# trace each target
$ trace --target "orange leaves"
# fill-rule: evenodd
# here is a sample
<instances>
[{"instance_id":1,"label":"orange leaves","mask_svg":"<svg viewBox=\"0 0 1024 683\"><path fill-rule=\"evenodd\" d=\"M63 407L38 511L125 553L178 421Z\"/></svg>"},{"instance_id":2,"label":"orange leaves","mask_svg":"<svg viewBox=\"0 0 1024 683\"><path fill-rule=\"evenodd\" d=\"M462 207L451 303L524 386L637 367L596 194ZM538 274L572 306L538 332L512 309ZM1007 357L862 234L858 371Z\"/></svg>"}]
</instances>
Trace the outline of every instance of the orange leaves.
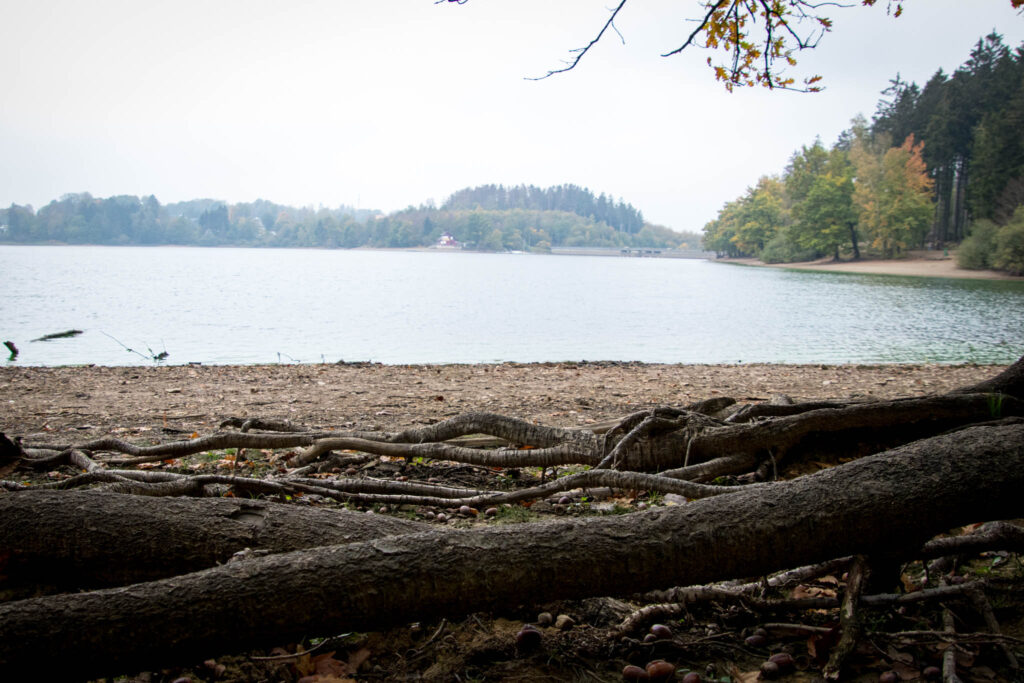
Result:
<instances>
[{"instance_id":1,"label":"orange leaves","mask_svg":"<svg viewBox=\"0 0 1024 683\"><path fill-rule=\"evenodd\" d=\"M304 652L301 647L294 655L283 648L275 648L271 652L272 657L254 659L271 660L291 660L290 666L300 683L356 683L353 677L362 665L368 660L371 654L370 650L364 647L350 653L345 660L337 659L335 650L314 654L316 648Z\"/></svg>"},{"instance_id":2,"label":"orange leaves","mask_svg":"<svg viewBox=\"0 0 1024 683\"><path fill-rule=\"evenodd\" d=\"M667 54L674 54L691 44L711 50L720 50L725 53L722 63L715 64L712 57L707 59L708 66L713 69L715 78L730 91L737 85L748 86L760 85L772 89L788 89L810 92L822 91L821 76L804 77L799 88L795 79L785 74L783 70L797 66L796 52L816 47L821 38L833 29L834 21L820 13L826 5L804 0L763 0L759 2L747 2L743 0L702 0L701 5L704 11L702 23L682 48ZM896 18L902 14L902 2L888 0L888 13ZM1015 6L1024 5L1024 0L1010 0ZM864 5L874 5L877 0L862 0Z\"/></svg>"}]
</instances>

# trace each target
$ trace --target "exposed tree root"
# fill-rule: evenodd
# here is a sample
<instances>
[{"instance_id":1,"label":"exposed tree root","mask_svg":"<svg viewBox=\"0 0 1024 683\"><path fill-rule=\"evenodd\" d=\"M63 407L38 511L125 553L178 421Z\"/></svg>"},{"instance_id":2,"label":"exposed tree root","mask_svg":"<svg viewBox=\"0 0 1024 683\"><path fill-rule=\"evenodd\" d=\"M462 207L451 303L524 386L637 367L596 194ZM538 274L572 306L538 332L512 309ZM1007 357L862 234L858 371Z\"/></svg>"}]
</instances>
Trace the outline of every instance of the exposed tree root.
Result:
<instances>
[{"instance_id":1,"label":"exposed tree root","mask_svg":"<svg viewBox=\"0 0 1024 683\"><path fill-rule=\"evenodd\" d=\"M55 471L49 483L0 482L0 517L18 528L2 538L11 577L69 588L114 587L21 600L0 605L0 665L21 672L59 648L74 675L100 675L210 655L211 642L221 651L267 645L311 634L371 629L480 610L509 610L527 602L656 591L642 597L660 604L643 608L619 624L618 634L632 633L653 619L678 616L697 603L735 604L752 615L839 609L840 639L823 674L837 678L858 641L877 636L861 628L860 610L954 599L978 612L1011 669L1017 667L1014 639L999 635L999 625L979 583L926 588L909 594L867 593L864 556L894 562L1024 548L1024 529L997 521L966 535L928 540L959 525L1024 516L1020 494L1024 480L1024 358L995 379L952 394L894 401L732 406L732 398L644 411L589 429L549 427L501 415L474 413L396 433L311 431L286 420L230 418L212 435L143 446L111 437L80 444L0 440L0 467ZM242 496L396 506L444 509L514 506L568 494L577 502L599 491L612 495L674 495L679 505L625 515L459 530L331 509L303 508L246 500ZM420 460L461 465L472 477L450 483L365 477L370 464L395 472L417 472ZM870 455L790 482L738 484L773 479L798 459ZM834 593L786 595L787 587L848 571L842 602ZM765 631L800 631L820 638L834 628L766 621ZM215 474L187 460L203 454L222 461ZM982 635L954 633L951 612L944 637L960 644ZM65 567L72 557L76 568L71 576L40 567ZM950 681L957 675L952 646L946 666ZM557 467L570 471L547 481L546 472ZM256 458L260 476L242 475ZM149 552L154 562L132 561Z\"/></svg>"}]
</instances>

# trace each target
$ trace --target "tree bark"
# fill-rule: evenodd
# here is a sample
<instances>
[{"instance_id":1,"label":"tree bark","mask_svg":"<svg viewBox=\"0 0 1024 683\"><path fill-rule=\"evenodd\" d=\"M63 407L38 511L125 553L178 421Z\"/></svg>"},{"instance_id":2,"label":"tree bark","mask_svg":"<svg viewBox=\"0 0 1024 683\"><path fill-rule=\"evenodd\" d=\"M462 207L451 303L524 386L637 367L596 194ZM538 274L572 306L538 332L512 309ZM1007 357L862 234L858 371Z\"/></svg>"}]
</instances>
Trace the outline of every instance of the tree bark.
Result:
<instances>
[{"instance_id":1,"label":"tree bark","mask_svg":"<svg viewBox=\"0 0 1024 683\"><path fill-rule=\"evenodd\" d=\"M49 677L93 677L194 660L229 651L271 645L317 634L376 629L417 620L484 610L501 611L526 603L628 593L766 573L852 554L897 556L919 547L933 535L967 523L1024 516L1024 423L970 428L924 440L791 481L750 486L714 498L618 517L561 521L463 531L416 533L255 558L169 579L124 587L31 599L0 605L0 667L9 672L43 672Z\"/></svg>"},{"instance_id":2,"label":"tree bark","mask_svg":"<svg viewBox=\"0 0 1024 683\"><path fill-rule=\"evenodd\" d=\"M122 585L189 573L227 562L234 553L247 549L281 552L326 545L336 545L428 529L429 525L385 516L235 498L159 498L90 491L31 490L0 496L0 518L3 522L0 556L8 558L2 572L12 583L29 582L68 589Z\"/></svg>"}]
</instances>

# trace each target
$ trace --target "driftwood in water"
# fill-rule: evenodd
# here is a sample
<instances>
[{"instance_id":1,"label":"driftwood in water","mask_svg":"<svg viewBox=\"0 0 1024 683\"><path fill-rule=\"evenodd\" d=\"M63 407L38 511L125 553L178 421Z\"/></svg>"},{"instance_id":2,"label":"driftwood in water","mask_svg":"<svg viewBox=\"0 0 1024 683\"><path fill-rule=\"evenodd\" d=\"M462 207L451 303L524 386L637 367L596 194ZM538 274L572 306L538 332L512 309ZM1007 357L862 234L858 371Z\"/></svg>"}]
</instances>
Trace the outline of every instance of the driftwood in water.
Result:
<instances>
[{"instance_id":1,"label":"driftwood in water","mask_svg":"<svg viewBox=\"0 0 1024 683\"><path fill-rule=\"evenodd\" d=\"M77 336L83 333L83 330L71 329L61 332L48 334L38 338L31 340L32 342L47 341L63 338L67 338Z\"/></svg>"}]
</instances>

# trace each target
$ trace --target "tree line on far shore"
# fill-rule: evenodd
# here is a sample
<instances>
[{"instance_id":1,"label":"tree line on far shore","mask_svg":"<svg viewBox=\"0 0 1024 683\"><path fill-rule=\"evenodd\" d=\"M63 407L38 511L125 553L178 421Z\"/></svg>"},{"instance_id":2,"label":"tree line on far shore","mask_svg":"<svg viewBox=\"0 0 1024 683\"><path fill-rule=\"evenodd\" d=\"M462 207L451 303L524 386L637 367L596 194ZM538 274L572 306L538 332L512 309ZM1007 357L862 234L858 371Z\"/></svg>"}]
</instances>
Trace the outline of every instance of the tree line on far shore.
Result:
<instances>
[{"instance_id":1,"label":"tree line on far shore","mask_svg":"<svg viewBox=\"0 0 1024 683\"><path fill-rule=\"evenodd\" d=\"M764 176L742 196L726 204L704 228L704 246L725 256L757 256L767 262L792 262L825 257L860 258L862 250L875 257L894 258L916 248L942 248L962 242L957 261L964 268L993 268L1024 275L1024 132L1024 45L1011 52L995 32L978 41L966 62L949 77L940 68L922 89L897 77L889 83L870 123L859 115L828 150L818 140L793 154L782 175Z\"/></svg>"},{"instance_id":2,"label":"tree line on far shore","mask_svg":"<svg viewBox=\"0 0 1024 683\"><path fill-rule=\"evenodd\" d=\"M380 212L344 206L335 209L285 206L264 200L232 204L206 198L162 205L155 196L140 197L124 195L98 199L87 193L68 194L39 209L15 204L0 210L0 242L88 244L354 248L358 247L407 248L436 245L444 234L452 236L451 244L483 251L529 250L543 252L559 246L681 248L699 248L700 236L694 233L680 233L644 222L641 213L630 205L570 184L544 189L531 186L506 187L489 185L457 191L441 208L426 204L385 215Z\"/></svg>"}]
</instances>

